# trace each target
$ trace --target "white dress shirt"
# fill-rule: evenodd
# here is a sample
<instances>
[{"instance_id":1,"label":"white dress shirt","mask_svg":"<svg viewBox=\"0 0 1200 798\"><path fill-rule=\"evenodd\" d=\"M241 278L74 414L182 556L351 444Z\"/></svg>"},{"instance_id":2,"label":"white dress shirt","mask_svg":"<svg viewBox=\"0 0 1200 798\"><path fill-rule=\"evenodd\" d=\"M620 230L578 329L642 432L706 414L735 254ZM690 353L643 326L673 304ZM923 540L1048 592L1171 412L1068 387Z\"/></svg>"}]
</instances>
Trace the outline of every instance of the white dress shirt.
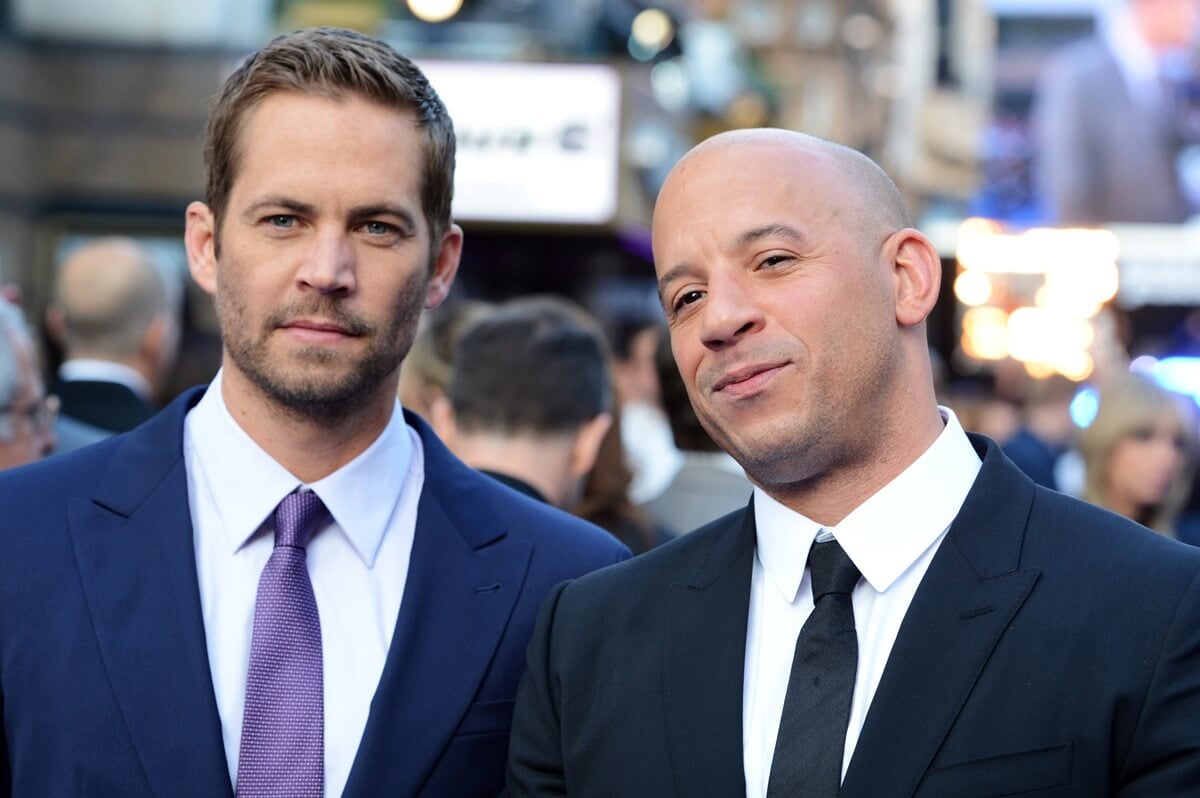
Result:
<instances>
[{"instance_id":1,"label":"white dress shirt","mask_svg":"<svg viewBox=\"0 0 1200 798\"><path fill-rule=\"evenodd\" d=\"M980 460L951 410L940 408L946 425L934 443L909 467L834 526L825 528L780 504L756 487L753 495L758 542L752 575L747 634L743 699L744 766L748 798L762 798L766 793L797 637L814 606L806 561L814 539L836 538L863 576L852 595L859 649L857 671L841 771L844 776L900 626L920 582L982 466Z\"/></svg>"},{"instance_id":2,"label":"white dress shirt","mask_svg":"<svg viewBox=\"0 0 1200 798\"><path fill-rule=\"evenodd\" d=\"M333 520L315 533L308 546L307 561L321 622L324 681L325 765L326 795L341 795L348 779L392 639L406 581L424 475L423 452L417 432L406 426L398 402L388 425L366 451L330 475L307 486L321 498ZM246 682L258 580L273 549L273 511L282 498L302 483L260 448L234 420L223 400L219 373L199 403L187 414L184 431L184 456L207 649L231 781L236 781Z\"/></svg>"}]
</instances>

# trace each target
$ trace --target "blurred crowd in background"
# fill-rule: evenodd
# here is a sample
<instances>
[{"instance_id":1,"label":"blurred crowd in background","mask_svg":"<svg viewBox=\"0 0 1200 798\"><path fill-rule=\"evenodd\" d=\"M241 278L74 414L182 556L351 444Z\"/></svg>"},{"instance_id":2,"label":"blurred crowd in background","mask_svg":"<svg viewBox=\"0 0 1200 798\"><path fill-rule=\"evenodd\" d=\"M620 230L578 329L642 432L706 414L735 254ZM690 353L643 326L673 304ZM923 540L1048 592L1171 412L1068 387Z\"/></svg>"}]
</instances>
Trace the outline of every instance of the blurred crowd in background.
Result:
<instances>
[{"instance_id":1,"label":"blurred crowd in background","mask_svg":"<svg viewBox=\"0 0 1200 798\"><path fill-rule=\"evenodd\" d=\"M943 256L943 292L929 329L940 397L969 430L988 434L1034 481L1111 509L1169 536L1200 544L1197 417L1200 377L1200 167L1200 0L778 0L638 2L627 0L343 0L175 4L151 1L6 0L0 14L0 470L131 430L182 389L212 378L221 349L208 299L188 284L180 239L185 203L203 193L198 137L212 92L239 57L280 31L315 24L344 25L378 35L421 62L451 111L460 141L454 215L466 228L466 252L455 295L426 319L402 370L401 402L427 419L462 460L530 495L594 521L640 553L745 504L752 485L698 423L674 364L656 291L646 229L657 188L669 167L693 143L723 129L771 125L802 130L863 150L891 173Z\"/></svg>"}]
</instances>

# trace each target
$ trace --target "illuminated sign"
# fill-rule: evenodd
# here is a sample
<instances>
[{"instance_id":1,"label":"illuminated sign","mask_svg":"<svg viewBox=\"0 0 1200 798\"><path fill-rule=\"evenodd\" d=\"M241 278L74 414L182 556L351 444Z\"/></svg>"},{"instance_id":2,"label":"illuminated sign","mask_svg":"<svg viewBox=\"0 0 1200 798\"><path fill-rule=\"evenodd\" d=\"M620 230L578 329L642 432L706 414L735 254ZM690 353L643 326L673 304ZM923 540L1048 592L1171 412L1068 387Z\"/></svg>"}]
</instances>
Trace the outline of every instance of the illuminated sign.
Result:
<instances>
[{"instance_id":1,"label":"illuminated sign","mask_svg":"<svg viewBox=\"0 0 1200 798\"><path fill-rule=\"evenodd\" d=\"M461 220L544 223L607 224L617 211L621 84L618 72L608 65L428 61L419 64L446 105L453 120L458 140L454 216Z\"/></svg>"}]
</instances>

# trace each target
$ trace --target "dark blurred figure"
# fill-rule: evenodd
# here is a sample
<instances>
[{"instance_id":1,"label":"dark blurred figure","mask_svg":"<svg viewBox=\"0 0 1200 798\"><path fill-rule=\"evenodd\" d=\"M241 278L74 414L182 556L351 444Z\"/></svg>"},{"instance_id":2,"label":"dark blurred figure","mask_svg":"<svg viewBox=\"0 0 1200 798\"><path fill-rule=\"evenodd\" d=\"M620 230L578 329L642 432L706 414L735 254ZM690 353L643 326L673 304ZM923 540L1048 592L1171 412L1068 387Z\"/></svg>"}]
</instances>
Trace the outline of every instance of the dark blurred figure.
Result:
<instances>
[{"instance_id":1,"label":"dark blurred figure","mask_svg":"<svg viewBox=\"0 0 1200 798\"><path fill-rule=\"evenodd\" d=\"M617 405L621 409L619 427L625 460L633 476L628 492L630 501L637 505L645 504L663 492L682 462L673 443L669 425L661 404L655 357L659 341L666 336L663 313L652 283L638 284L617 283L593 297L590 306L603 327L612 355L612 368Z\"/></svg>"},{"instance_id":2,"label":"dark blurred figure","mask_svg":"<svg viewBox=\"0 0 1200 798\"><path fill-rule=\"evenodd\" d=\"M450 378L452 360L456 344L466 329L491 309L490 304L472 300L459 300L441 307L425 315L409 353L401 367L398 395L402 405L430 421L434 416L433 407L435 403L446 400Z\"/></svg>"},{"instance_id":3,"label":"dark blurred figure","mask_svg":"<svg viewBox=\"0 0 1200 798\"><path fill-rule=\"evenodd\" d=\"M1021 412L1021 424L1014 434L1002 444L1002 450L1023 472L1038 484L1053 490L1060 490L1055 469L1060 459L1070 446L1075 428L1069 411L1078 386L1066 377L1055 375L1045 379L1034 380L1029 384Z\"/></svg>"},{"instance_id":4,"label":"dark blurred figure","mask_svg":"<svg viewBox=\"0 0 1200 798\"><path fill-rule=\"evenodd\" d=\"M606 349L600 330L582 309L561 298L531 297L509 302L475 323L461 336L454 353L449 382L449 406L435 405L435 428L451 450L469 465L534 498L570 511L578 507L586 475L592 470L603 438L612 423L612 395Z\"/></svg>"},{"instance_id":5,"label":"dark blurred figure","mask_svg":"<svg viewBox=\"0 0 1200 798\"><path fill-rule=\"evenodd\" d=\"M1196 78L1190 52L1200 10L1198 0L1117 0L1110 16L1100 22L1097 36L1069 47L1048 64L1036 97L1036 117L1042 188L1053 215L1066 224L1096 224L1108 222L1180 223L1195 213L1180 176L1179 158L1187 141L1183 102Z\"/></svg>"},{"instance_id":6,"label":"dark blurred figure","mask_svg":"<svg viewBox=\"0 0 1200 798\"><path fill-rule=\"evenodd\" d=\"M59 269L52 306L47 311L47 325L66 353L53 390L60 398L62 415L114 433L128 431L156 413L156 398L179 350L179 321L165 279L146 250L128 238L105 238L85 244L68 257Z\"/></svg>"},{"instance_id":7,"label":"dark blurred figure","mask_svg":"<svg viewBox=\"0 0 1200 798\"><path fill-rule=\"evenodd\" d=\"M54 426L57 405L55 399L46 396L29 330L19 308L0 297L0 470L16 467L44 457L54 449L56 441Z\"/></svg>"},{"instance_id":8,"label":"dark blurred figure","mask_svg":"<svg viewBox=\"0 0 1200 798\"><path fill-rule=\"evenodd\" d=\"M1114 511L1169 537L1176 537L1176 523L1190 493L1197 449L1195 408L1191 400L1168 391L1144 376L1129 373L1101 387L1099 407L1091 424L1081 433L1079 446L1087 472L1083 499Z\"/></svg>"},{"instance_id":9,"label":"dark blurred figure","mask_svg":"<svg viewBox=\"0 0 1200 798\"><path fill-rule=\"evenodd\" d=\"M669 340L665 335L658 345L656 364L663 407L667 415L675 444L683 456L683 463L665 492L647 504L645 508L653 520L676 536L699 527L728 513L746 506L754 489L741 466L712 440L697 418L672 354Z\"/></svg>"}]
</instances>

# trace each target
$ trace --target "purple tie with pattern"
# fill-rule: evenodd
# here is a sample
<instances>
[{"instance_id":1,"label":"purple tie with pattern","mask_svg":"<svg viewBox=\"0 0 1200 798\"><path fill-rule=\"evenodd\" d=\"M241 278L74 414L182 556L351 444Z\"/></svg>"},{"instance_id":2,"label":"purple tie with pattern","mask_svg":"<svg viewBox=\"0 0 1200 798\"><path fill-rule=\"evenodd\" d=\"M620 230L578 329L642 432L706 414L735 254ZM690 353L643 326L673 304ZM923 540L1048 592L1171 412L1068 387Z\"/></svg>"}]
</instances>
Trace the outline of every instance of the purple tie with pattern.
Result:
<instances>
[{"instance_id":1,"label":"purple tie with pattern","mask_svg":"<svg viewBox=\"0 0 1200 798\"><path fill-rule=\"evenodd\" d=\"M323 667L320 621L306 562L306 544L327 513L315 492L292 492L281 501L274 513L275 547L261 575L258 586L246 688L236 790L238 798L321 798L324 793L324 758Z\"/></svg>"}]
</instances>

